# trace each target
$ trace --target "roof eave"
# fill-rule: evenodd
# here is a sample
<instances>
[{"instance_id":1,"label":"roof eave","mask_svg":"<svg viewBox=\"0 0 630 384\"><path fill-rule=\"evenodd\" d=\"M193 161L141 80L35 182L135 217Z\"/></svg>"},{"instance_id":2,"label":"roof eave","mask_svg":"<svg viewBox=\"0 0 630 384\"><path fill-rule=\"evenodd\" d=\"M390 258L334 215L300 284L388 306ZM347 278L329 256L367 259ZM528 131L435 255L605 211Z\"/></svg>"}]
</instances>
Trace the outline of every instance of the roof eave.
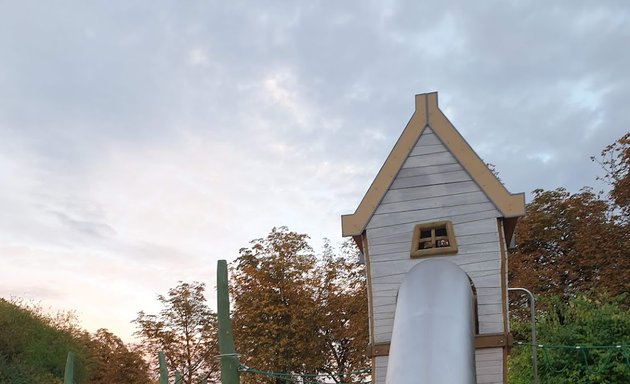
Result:
<instances>
[{"instance_id":1,"label":"roof eave","mask_svg":"<svg viewBox=\"0 0 630 384\"><path fill-rule=\"evenodd\" d=\"M370 219L426 126L431 128L471 177L475 181L504 218L515 218L525 215L525 193L511 194L507 190L451 123L438 106L437 92L416 95L415 102L416 109L410 120L356 210L354 214L342 215L342 236L357 236L362 234Z\"/></svg>"}]
</instances>

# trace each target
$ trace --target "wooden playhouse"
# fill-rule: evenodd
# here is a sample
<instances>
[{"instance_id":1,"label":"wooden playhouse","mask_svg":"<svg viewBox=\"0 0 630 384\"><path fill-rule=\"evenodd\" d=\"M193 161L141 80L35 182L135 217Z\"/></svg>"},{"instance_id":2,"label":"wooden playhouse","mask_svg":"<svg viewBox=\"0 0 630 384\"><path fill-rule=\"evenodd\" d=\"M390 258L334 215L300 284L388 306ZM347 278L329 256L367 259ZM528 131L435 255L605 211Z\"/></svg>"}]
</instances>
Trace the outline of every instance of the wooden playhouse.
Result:
<instances>
[{"instance_id":1,"label":"wooden playhouse","mask_svg":"<svg viewBox=\"0 0 630 384\"><path fill-rule=\"evenodd\" d=\"M525 211L524 194L510 194L468 144L438 107L437 93L416 95L414 113L354 214L342 216L342 232L344 236L352 236L365 256L368 286L370 338L369 353L373 360L373 383L384 384L398 288L404 276L414 265L427 258L444 258L456 264L469 276L476 302L476 317L475 354L477 383L505 383L507 375L507 349L510 343L507 302L507 247L511 240L517 220Z\"/></svg>"}]
</instances>

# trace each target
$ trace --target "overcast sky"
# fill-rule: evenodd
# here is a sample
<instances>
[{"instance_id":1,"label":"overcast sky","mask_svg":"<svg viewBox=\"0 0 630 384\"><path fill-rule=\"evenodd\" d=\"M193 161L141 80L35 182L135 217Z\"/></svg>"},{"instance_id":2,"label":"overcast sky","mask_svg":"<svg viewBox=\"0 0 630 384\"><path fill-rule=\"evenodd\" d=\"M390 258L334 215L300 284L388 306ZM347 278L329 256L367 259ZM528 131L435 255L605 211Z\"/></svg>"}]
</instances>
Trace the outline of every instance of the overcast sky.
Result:
<instances>
[{"instance_id":1,"label":"overcast sky","mask_svg":"<svg viewBox=\"0 0 630 384\"><path fill-rule=\"evenodd\" d=\"M495 165L508 189L515 193L562 186L574 192L584 185L596 186L597 167L588 159L630 129L630 7L626 1L313 1L0 1L0 296L40 300L44 306L76 311L89 331L104 326L130 341L131 321L139 310L157 312L156 296L183 281L200 280L213 289L217 259L234 259L249 240L266 235L273 226L285 226L310 235L317 250L323 237L341 241L340 214L353 212L414 110L414 94L438 90L440 107L483 159Z\"/></svg>"}]
</instances>

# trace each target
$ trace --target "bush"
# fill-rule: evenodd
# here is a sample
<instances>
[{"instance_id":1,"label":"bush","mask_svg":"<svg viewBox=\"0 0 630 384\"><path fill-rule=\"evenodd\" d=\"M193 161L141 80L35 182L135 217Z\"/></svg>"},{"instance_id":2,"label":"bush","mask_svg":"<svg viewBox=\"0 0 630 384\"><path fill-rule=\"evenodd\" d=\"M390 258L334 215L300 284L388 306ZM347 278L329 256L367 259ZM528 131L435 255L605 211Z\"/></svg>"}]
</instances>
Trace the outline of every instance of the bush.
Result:
<instances>
[{"instance_id":1,"label":"bush","mask_svg":"<svg viewBox=\"0 0 630 384\"><path fill-rule=\"evenodd\" d=\"M67 354L70 350L76 352L74 377L77 384L86 382L86 378L84 345L74 339L69 332L55 328L33 312L0 298L0 383L47 383L63 383L63 378Z\"/></svg>"},{"instance_id":2,"label":"bush","mask_svg":"<svg viewBox=\"0 0 630 384\"><path fill-rule=\"evenodd\" d=\"M630 311L621 304L626 299L623 295L612 299L602 295L580 295L565 303L556 298L544 299L545 312L539 313L537 321L538 343L544 347L537 349L540 382L557 384L630 383ZM531 355L529 322L517 321L511 325L516 340L521 340L525 344L513 347L509 361L509 384L531 384ZM625 345L625 348L616 348L617 345Z\"/></svg>"}]
</instances>

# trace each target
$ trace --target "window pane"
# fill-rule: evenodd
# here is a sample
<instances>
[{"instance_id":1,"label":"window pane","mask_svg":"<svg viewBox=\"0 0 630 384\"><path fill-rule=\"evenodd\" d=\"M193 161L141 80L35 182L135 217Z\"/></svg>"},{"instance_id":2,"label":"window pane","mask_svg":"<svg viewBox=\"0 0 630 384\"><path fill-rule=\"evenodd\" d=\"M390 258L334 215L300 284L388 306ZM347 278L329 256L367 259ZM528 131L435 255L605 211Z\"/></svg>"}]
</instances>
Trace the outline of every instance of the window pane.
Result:
<instances>
[{"instance_id":1,"label":"window pane","mask_svg":"<svg viewBox=\"0 0 630 384\"><path fill-rule=\"evenodd\" d=\"M447 232L446 227L438 227L440 228L436 228L436 236L448 236Z\"/></svg>"}]
</instances>

